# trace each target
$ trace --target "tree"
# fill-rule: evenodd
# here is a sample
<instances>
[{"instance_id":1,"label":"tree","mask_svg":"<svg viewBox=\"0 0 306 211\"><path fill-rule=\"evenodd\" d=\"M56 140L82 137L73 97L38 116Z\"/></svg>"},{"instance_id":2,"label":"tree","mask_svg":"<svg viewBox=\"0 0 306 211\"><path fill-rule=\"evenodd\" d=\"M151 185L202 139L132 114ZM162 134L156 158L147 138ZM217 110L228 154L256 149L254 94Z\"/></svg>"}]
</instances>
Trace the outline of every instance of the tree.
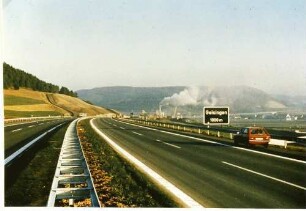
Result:
<instances>
[{"instance_id":1,"label":"tree","mask_svg":"<svg viewBox=\"0 0 306 211\"><path fill-rule=\"evenodd\" d=\"M39 91L55 93L59 93L76 97L77 95L76 93L71 90L71 92L68 88L64 87L60 88L59 90L59 86L51 84L41 80L34 76L21 70L15 68L9 65L10 64L3 63L3 89L7 89L11 88L18 89L21 87L33 89L35 91Z\"/></svg>"}]
</instances>

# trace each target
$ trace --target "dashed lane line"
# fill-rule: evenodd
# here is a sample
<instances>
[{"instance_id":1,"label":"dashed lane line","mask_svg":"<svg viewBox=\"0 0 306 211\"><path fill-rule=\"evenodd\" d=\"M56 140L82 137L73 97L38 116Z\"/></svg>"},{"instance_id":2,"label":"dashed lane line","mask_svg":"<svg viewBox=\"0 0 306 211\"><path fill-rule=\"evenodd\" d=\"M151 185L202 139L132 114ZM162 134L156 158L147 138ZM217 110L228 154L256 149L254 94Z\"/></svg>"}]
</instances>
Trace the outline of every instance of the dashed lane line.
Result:
<instances>
[{"instance_id":1,"label":"dashed lane line","mask_svg":"<svg viewBox=\"0 0 306 211\"><path fill-rule=\"evenodd\" d=\"M16 132L22 130L22 128L17 129L10 131L12 132Z\"/></svg>"},{"instance_id":2,"label":"dashed lane line","mask_svg":"<svg viewBox=\"0 0 306 211\"><path fill-rule=\"evenodd\" d=\"M143 134L133 131L131 132L135 134L137 135L142 136L143 136Z\"/></svg>"},{"instance_id":3,"label":"dashed lane line","mask_svg":"<svg viewBox=\"0 0 306 211\"><path fill-rule=\"evenodd\" d=\"M156 182L161 185L164 189L168 191L179 200L180 200L182 204L186 207L195 208L203 208L203 206L189 196L173 184L147 166L142 162L129 153L112 140L105 134L99 129L97 128L93 122L93 118L90 122L92 128L106 141L120 154L124 157L130 162L137 166L141 171L145 173L149 176Z\"/></svg>"},{"instance_id":4,"label":"dashed lane line","mask_svg":"<svg viewBox=\"0 0 306 211\"><path fill-rule=\"evenodd\" d=\"M182 147L180 147L176 145L171 144L160 140L156 139L156 141L167 145L173 147L180 149Z\"/></svg>"},{"instance_id":5,"label":"dashed lane line","mask_svg":"<svg viewBox=\"0 0 306 211\"><path fill-rule=\"evenodd\" d=\"M274 154L270 154L265 152L258 151L240 147L232 146L233 145L219 143L215 141L211 141L201 138L194 137L186 135L176 133L162 130L148 127L135 124L132 123L122 122L128 125L137 126L135 127L145 128L149 130L162 132L163 133L169 134L181 137L183 137L191 139L198 140L203 142L210 143L222 146L229 147L240 150L247 151L249 152L263 155L277 158L285 160L306 164L306 161L296 159L288 157L286 157ZM114 120L117 121L119 120Z\"/></svg>"},{"instance_id":6,"label":"dashed lane line","mask_svg":"<svg viewBox=\"0 0 306 211\"><path fill-rule=\"evenodd\" d=\"M234 164L223 161L222 162L222 163L239 169L242 170L252 173L257 175L262 176L269 179L283 183L297 188L299 189L306 190L306 187L303 187L286 181L264 174L248 169Z\"/></svg>"}]
</instances>

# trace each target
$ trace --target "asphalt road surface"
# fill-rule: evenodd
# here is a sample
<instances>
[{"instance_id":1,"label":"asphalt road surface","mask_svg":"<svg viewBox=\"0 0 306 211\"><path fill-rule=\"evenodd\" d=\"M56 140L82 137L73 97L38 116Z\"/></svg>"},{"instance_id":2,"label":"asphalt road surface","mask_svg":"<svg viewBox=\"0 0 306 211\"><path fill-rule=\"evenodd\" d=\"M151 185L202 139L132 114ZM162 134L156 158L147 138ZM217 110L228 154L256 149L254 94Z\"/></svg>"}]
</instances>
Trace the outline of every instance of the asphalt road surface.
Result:
<instances>
[{"instance_id":1,"label":"asphalt road surface","mask_svg":"<svg viewBox=\"0 0 306 211\"><path fill-rule=\"evenodd\" d=\"M191 197L196 201L205 207L228 208L306 208L306 162L268 154L259 152L253 150L219 144L209 141L195 139L163 132L133 125L105 118L94 119L94 124L110 138L127 151L173 184Z\"/></svg>"},{"instance_id":2,"label":"asphalt road surface","mask_svg":"<svg viewBox=\"0 0 306 211\"><path fill-rule=\"evenodd\" d=\"M37 121L19 124L9 125L4 127L4 137L5 143L4 141L5 153L5 157L9 156L11 154L18 149L30 141L34 138L43 133L49 129L66 121L71 121L68 119L53 119L55 120L51 120Z\"/></svg>"}]
</instances>

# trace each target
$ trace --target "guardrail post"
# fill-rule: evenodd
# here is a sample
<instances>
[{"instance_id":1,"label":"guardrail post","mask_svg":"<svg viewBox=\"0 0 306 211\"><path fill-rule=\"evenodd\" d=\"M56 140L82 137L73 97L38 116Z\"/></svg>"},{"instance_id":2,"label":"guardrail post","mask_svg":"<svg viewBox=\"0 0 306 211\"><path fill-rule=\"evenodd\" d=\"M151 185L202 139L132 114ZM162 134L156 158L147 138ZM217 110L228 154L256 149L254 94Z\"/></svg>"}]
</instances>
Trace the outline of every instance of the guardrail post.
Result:
<instances>
[{"instance_id":1,"label":"guardrail post","mask_svg":"<svg viewBox=\"0 0 306 211\"><path fill-rule=\"evenodd\" d=\"M230 133L230 139L233 139L233 135L234 134Z\"/></svg>"},{"instance_id":2,"label":"guardrail post","mask_svg":"<svg viewBox=\"0 0 306 211\"><path fill-rule=\"evenodd\" d=\"M210 131L208 129L207 131L207 135L210 135Z\"/></svg>"},{"instance_id":3,"label":"guardrail post","mask_svg":"<svg viewBox=\"0 0 306 211\"><path fill-rule=\"evenodd\" d=\"M198 129L198 133L201 134L201 129Z\"/></svg>"},{"instance_id":4,"label":"guardrail post","mask_svg":"<svg viewBox=\"0 0 306 211\"><path fill-rule=\"evenodd\" d=\"M220 131L218 131L217 134L218 137L220 137Z\"/></svg>"}]
</instances>

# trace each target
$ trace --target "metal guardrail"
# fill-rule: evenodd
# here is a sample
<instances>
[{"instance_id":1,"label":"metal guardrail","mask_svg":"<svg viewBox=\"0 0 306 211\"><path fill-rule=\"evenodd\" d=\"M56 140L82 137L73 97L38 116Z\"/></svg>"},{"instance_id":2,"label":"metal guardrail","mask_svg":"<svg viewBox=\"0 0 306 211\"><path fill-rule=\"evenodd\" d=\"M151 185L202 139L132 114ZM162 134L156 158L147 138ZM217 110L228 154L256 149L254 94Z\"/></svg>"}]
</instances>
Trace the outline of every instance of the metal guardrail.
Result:
<instances>
[{"instance_id":1,"label":"metal guardrail","mask_svg":"<svg viewBox=\"0 0 306 211\"><path fill-rule=\"evenodd\" d=\"M37 137L24 146L19 149L5 159L5 166L12 162L14 159L18 157L32 146L37 142L43 138L43 137L57 128L63 125L64 123L61 124L56 126L50 129Z\"/></svg>"},{"instance_id":2,"label":"metal guardrail","mask_svg":"<svg viewBox=\"0 0 306 211\"><path fill-rule=\"evenodd\" d=\"M228 129L224 128L208 128L200 127L193 125L182 124L176 123L168 123L153 121L138 120L132 119L126 119L124 120L144 125L150 127L150 126L163 128L168 129L176 130L184 132L191 132L193 133L209 135L209 136L224 137L230 139L234 139L234 133L235 135L237 130ZM301 137L289 138L285 139L284 136L278 136L272 135L272 138L269 144L270 145L274 145L281 146L285 148L287 148L287 144L298 143L305 143L305 138ZM290 140L290 139L294 139L295 140Z\"/></svg>"},{"instance_id":3,"label":"metal guardrail","mask_svg":"<svg viewBox=\"0 0 306 211\"><path fill-rule=\"evenodd\" d=\"M54 119L71 118L71 116L44 116L40 117L28 117L16 118L8 119L4 119L4 122L5 124L19 122L25 122L37 120L41 120Z\"/></svg>"},{"instance_id":4,"label":"metal guardrail","mask_svg":"<svg viewBox=\"0 0 306 211\"><path fill-rule=\"evenodd\" d=\"M48 207L71 206L77 205L80 201L86 204L85 206L100 207L96 191L93 184L92 179L87 163L85 156L84 158L83 150L78 137L77 134L76 126L79 119L75 119L69 126L66 132L63 142L58 162L52 184L47 205Z\"/></svg>"}]
</instances>

